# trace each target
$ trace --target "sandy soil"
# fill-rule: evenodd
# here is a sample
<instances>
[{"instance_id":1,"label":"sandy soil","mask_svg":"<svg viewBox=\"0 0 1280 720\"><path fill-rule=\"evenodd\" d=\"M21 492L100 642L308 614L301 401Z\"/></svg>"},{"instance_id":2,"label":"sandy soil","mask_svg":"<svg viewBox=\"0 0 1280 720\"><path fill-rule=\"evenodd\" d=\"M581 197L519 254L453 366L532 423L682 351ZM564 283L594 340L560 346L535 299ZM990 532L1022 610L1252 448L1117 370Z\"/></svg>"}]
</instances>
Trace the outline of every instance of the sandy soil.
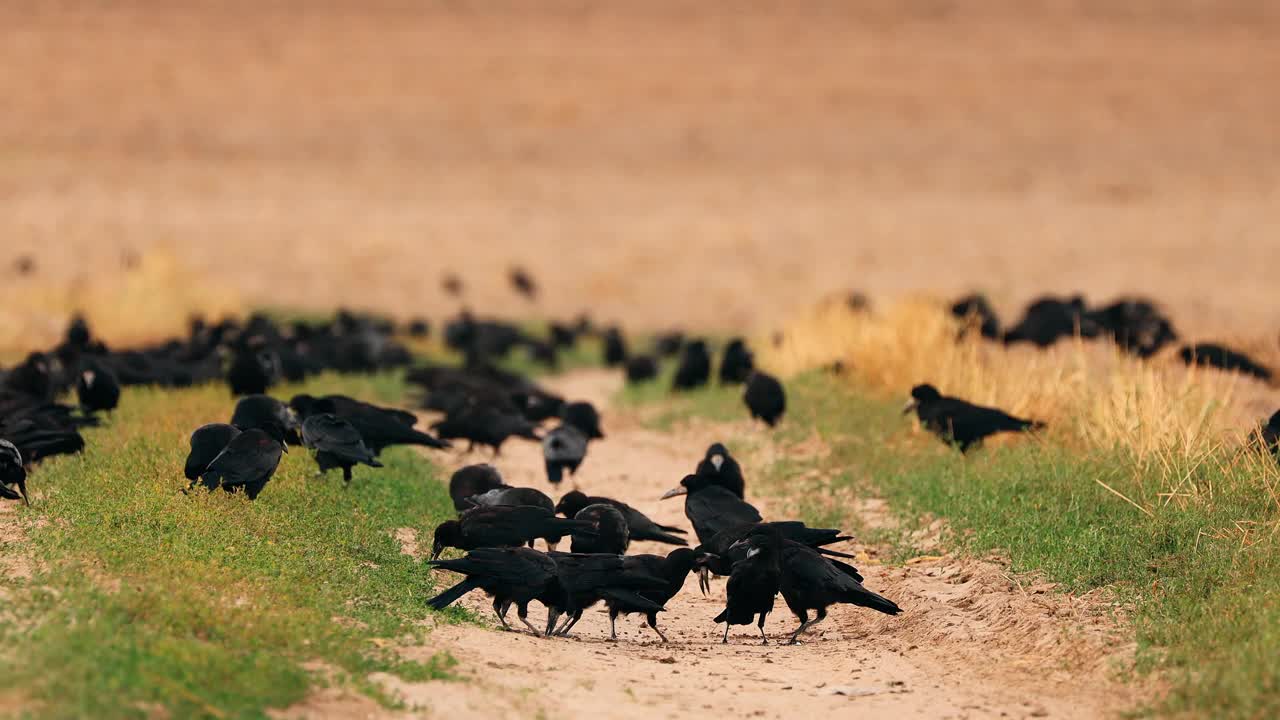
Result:
<instances>
[{"instance_id":1,"label":"sandy soil","mask_svg":"<svg viewBox=\"0 0 1280 720\"><path fill-rule=\"evenodd\" d=\"M588 307L600 317L646 326L678 324L756 329L772 325L827 291L856 287L880 297L920 288L947 293L983 286L1009 308L1038 292L1082 290L1100 299L1121 292L1147 292L1167 301L1181 324L1204 336L1228 328L1274 336L1280 313L1272 299L1280 156L1273 120L1280 111L1280 6L1266 0L1006 0L902 2L879 0L775 0L727 5L681 0L622 3L572 0L422 3L388 0L314 2L15 0L0 5L0 191L0 238L6 255L31 254L38 266L31 278L13 278L6 258L0 298L8 309L43 282L73 289L115 271L125 255L169 248L202 282L242 293L248 301L324 307L343 302L401 313L454 311L437 280L448 269L467 279L469 304L486 311L565 315ZM506 288L504 272L513 261L529 265L546 289L536 308L525 305Z\"/></svg>"},{"instance_id":2,"label":"sandy soil","mask_svg":"<svg viewBox=\"0 0 1280 720\"><path fill-rule=\"evenodd\" d=\"M838 609L799 646L760 645L754 627L735 629L727 646L720 643L723 627L710 622L723 606L723 581L716 582L712 596L701 597L693 577L658 620L672 642L663 645L638 616L619 621L619 642L609 642L607 615L602 611L588 612L570 640L554 640L467 625L440 625L432 631L425 646L404 649L406 656L423 660L442 650L458 658L462 682L405 683L390 677L374 678L406 699L414 716L459 718L704 717L711 711L734 717L816 717L855 712L864 717L1044 717L1091 718L1115 714L1133 702L1137 694L1110 681L1108 672L1132 650L1117 643L1108 606L1100 599L1051 594L1051 587L1008 576L997 563L961 561L945 555L918 558L904 567L884 567L875 560L877 548L851 544L870 587L895 599L906 611L895 619L848 607ZM577 481L587 491L623 498L660 521L687 527L680 501L658 502L658 496L689 472L709 443L719 439L756 448L744 458L749 497L770 517L769 503L751 490L751 468L777 449L762 429L736 423L728 426L692 425L670 435L641 428L635 415L609 406L603 415L607 441L594 445ZM536 445L513 443L496 463L510 483L548 489ZM555 386L569 397L590 399L603 406L618 384L617 374L590 370L565 376ZM319 696L307 702L303 717L392 716L367 703L354 713L351 695ZM795 620L780 603L767 628L775 641L795 627ZM869 522L885 522L883 503L850 501ZM427 543L406 530L398 535L407 552L421 555ZM474 593L463 601L484 617L492 616L484 594ZM667 547L637 542L631 552L666 552ZM457 465L489 459L474 453L457 457Z\"/></svg>"}]
</instances>

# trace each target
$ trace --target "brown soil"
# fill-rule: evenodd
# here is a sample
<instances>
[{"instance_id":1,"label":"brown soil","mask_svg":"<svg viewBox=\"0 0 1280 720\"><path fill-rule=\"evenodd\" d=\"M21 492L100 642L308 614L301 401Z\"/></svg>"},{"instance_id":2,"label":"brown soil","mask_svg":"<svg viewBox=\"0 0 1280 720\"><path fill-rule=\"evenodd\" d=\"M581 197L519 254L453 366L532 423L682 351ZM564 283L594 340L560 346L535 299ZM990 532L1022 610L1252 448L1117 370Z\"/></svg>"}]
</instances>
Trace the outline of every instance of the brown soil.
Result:
<instances>
[{"instance_id":1,"label":"brown soil","mask_svg":"<svg viewBox=\"0 0 1280 720\"><path fill-rule=\"evenodd\" d=\"M1008 575L999 563L959 560L947 555L919 558L903 566L883 566L874 559L879 549L854 543L844 549L857 554L868 586L898 601L906 612L893 618L850 607L840 607L798 647L777 644L796 624L781 602L769 622L772 644L762 648L753 627L735 629L727 646L720 643L723 627L710 622L723 606L723 582L716 582L711 597L701 597L693 577L658 620L672 642L663 645L638 616L619 621L619 642L609 642L607 615L601 611L588 612L570 640L553 640L467 625L435 626L424 646L404 649L406 656L425 660L440 651L457 657L462 681L409 684L390 677L375 678L429 717L607 717L611 718L704 717L711 711L734 717L817 717L856 712L865 717L1097 717L1117 714L1138 699L1137 691L1111 681L1112 674L1131 654L1117 639L1122 634L1103 598L1068 596L1051 592L1051 586ZM631 412L606 405L619 380L615 372L574 372L553 385L569 397L590 399L604 406L605 441L594 445L576 481L584 490L625 499L659 521L687 527L680 501L658 502L657 497L687 473L711 441L757 448L744 458L750 497L769 516L769 505L751 488L750 469L776 450L764 430L739 423L720 427L694 422L673 435L646 430ZM546 482L536 444L512 444L496 462L509 483L552 490ZM349 696L330 706L317 697L308 704L316 717L347 717ZM882 502L852 503L869 523L885 521ZM486 597L476 592L463 601L483 617L492 617ZM407 552L420 555L423 539L405 530L397 534ZM637 542L631 552L666 552L669 547ZM456 458L455 465L490 460L487 456L468 454Z\"/></svg>"},{"instance_id":2,"label":"brown soil","mask_svg":"<svg viewBox=\"0 0 1280 720\"><path fill-rule=\"evenodd\" d=\"M70 289L114 272L126 255L167 248L204 283L241 292L248 301L330 308L338 301L405 314L453 311L438 282L447 269L464 276L469 304L484 311L563 315L590 308L601 318L651 326L682 324L747 329L772 325L827 292L856 286L878 298L918 288L950 293L981 285L1009 308L1038 292L1080 290L1098 299L1121 292L1147 292L1167 301L1180 324L1203 336L1229 328L1274 337L1280 314L1272 298L1280 151L1273 120L1280 111L1280 13L1270 0L1006 0L903 2L888 0L772 0L727 5L690 0L413 3L402 0L321 0L317 2L12 0L0 6L0 125L1 314L45 281ZM538 306L524 305L506 286L505 269L524 262L546 287ZM31 278L15 278L9 266L23 252L37 261Z\"/></svg>"}]
</instances>

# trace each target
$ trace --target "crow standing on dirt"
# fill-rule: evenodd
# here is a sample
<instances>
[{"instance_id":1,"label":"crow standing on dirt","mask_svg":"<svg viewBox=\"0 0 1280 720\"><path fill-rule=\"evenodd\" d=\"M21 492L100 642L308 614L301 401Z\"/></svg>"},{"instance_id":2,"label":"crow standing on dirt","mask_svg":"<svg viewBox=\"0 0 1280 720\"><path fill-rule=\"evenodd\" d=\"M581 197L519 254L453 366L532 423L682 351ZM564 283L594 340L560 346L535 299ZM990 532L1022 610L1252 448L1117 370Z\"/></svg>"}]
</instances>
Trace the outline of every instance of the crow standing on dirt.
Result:
<instances>
[{"instance_id":1,"label":"crow standing on dirt","mask_svg":"<svg viewBox=\"0 0 1280 720\"><path fill-rule=\"evenodd\" d=\"M847 554L827 549L826 545L854 539L837 529L829 528L811 528L799 521L776 521L765 523L752 523L724 530L695 549L705 557L700 566L700 585L705 595L709 590L709 573L721 576L730 575L734 566L746 557L747 548L738 542L747 539L761 527L766 525L775 530L788 542L795 542L813 549L822 554L833 557L852 558Z\"/></svg>"},{"instance_id":2,"label":"crow standing on dirt","mask_svg":"<svg viewBox=\"0 0 1280 720\"><path fill-rule=\"evenodd\" d=\"M413 429L418 419L415 415L406 411L381 407L341 395L330 395L318 398L301 393L290 400L290 407L303 419L318 413L331 413L353 425L372 453L377 456L387 447L395 445L417 445L437 449L450 448L449 443Z\"/></svg>"},{"instance_id":3,"label":"crow standing on dirt","mask_svg":"<svg viewBox=\"0 0 1280 720\"><path fill-rule=\"evenodd\" d=\"M711 369L711 359L705 342L701 340L694 340L684 346L682 357L673 380L673 389L677 391L691 390L706 385L709 380Z\"/></svg>"},{"instance_id":4,"label":"crow standing on dirt","mask_svg":"<svg viewBox=\"0 0 1280 720\"><path fill-rule=\"evenodd\" d=\"M1186 365L1208 366L1228 371L1237 372L1270 382L1273 376L1272 370L1260 364L1245 354L1215 343L1199 343L1183 347L1179 352L1179 356Z\"/></svg>"},{"instance_id":5,"label":"crow standing on dirt","mask_svg":"<svg viewBox=\"0 0 1280 720\"><path fill-rule=\"evenodd\" d=\"M113 372L100 362L89 360L80 372L76 384L77 399L82 410L86 413L93 413L113 410L117 407L121 393L119 381Z\"/></svg>"},{"instance_id":6,"label":"crow standing on dirt","mask_svg":"<svg viewBox=\"0 0 1280 720\"><path fill-rule=\"evenodd\" d=\"M786 542L774 527L760 526L745 542L750 548L748 555L755 551L774 564L778 575L778 588L787 604L801 624L791 636L789 644L796 644L801 634L826 618L829 605L845 603L876 610L889 615L897 615L902 611L894 602L862 587L861 578L854 567L828 560L804 545ZM816 617L810 622L808 610L816 610Z\"/></svg>"},{"instance_id":7,"label":"crow standing on dirt","mask_svg":"<svg viewBox=\"0 0 1280 720\"><path fill-rule=\"evenodd\" d=\"M437 610L443 609L474 589L481 589L493 598L493 608L504 630L512 630L506 619L510 606L516 604L519 619L535 635L543 634L527 621L528 605L532 600L545 598L558 584L557 563L547 555L531 549L521 548L482 548L473 550L462 558L443 560L432 559L428 564L434 568L448 570L464 575L466 579L427 601L429 606Z\"/></svg>"},{"instance_id":8,"label":"crow standing on dirt","mask_svg":"<svg viewBox=\"0 0 1280 720\"><path fill-rule=\"evenodd\" d=\"M587 436L575 426L565 423L548 432L542 442L544 460L548 481L556 487L563 481L563 476L565 469L573 476L585 458L589 441Z\"/></svg>"},{"instance_id":9,"label":"crow standing on dirt","mask_svg":"<svg viewBox=\"0 0 1280 720\"><path fill-rule=\"evenodd\" d=\"M719 382L723 385L743 383L748 379L754 369L754 360L753 355L742 338L734 338L724 347L719 373Z\"/></svg>"},{"instance_id":10,"label":"crow standing on dirt","mask_svg":"<svg viewBox=\"0 0 1280 720\"><path fill-rule=\"evenodd\" d=\"M628 559L648 575L665 580L667 585L659 589L642 590L637 593L647 603L633 603L629 594L621 593L606 593L604 599L610 615L610 640L616 640L616 620L618 616L635 613L645 613L648 624L659 636L664 644L669 640L657 625L657 612L647 604L663 606L681 591L687 576L697 562L697 553L687 548L676 548L665 557L648 554L632 556Z\"/></svg>"},{"instance_id":11,"label":"crow standing on dirt","mask_svg":"<svg viewBox=\"0 0 1280 720\"><path fill-rule=\"evenodd\" d=\"M604 504L615 507L625 519L631 540L647 540L683 546L688 542L672 533L685 534L684 530L675 527L660 525L626 503L606 497L591 497L580 491L574 490L562 496L554 511L568 517L574 517L584 508L591 505Z\"/></svg>"},{"instance_id":12,"label":"crow standing on dirt","mask_svg":"<svg viewBox=\"0 0 1280 720\"><path fill-rule=\"evenodd\" d=\"M448 520L435 528L432 558L438 557L445 547L469 550L486 547L516 547L528 544L539 538L543 539L552 547L564 537L578 531L586 533L595 532L590 523L556 517L552 511L540 507L522 506L496 506L492 507L477 507L464 511L457 520Z\"/></svg>"},{"instance_id":13,"label":"crow standing on dirt","mask_svg":"<svg viewBox=\"0 0 1280 720\"><path fill-rule=\"evenodd\" d=\"M486 403L464 407L431 426L442 440L468 440L468 451L472 451L477 444L491 447L495 456L500 455L502 445L512 436L537 441L541 440L531 422L522 415L509 413Z\"/></svg>"},{"instance_id":14,"label":"crow standing on dirt","mask_svg":"<svg viewBox=\"0 0 1280 720\"><path fill-rule=\"evenodd\" d=\"M590 524L591 533L573 532L571 539L571 553L596 553L621 555L625 553L630 543L630 537L628 525L622 513L612 505L601 503L587 506L574 515L575 520Z\"/></svg>"},{"instance_id":15,"label":"crow standing on dirt","mask_svg":"<svg viewBox=\"0 0 1280 720\"><path fill-rule=\"evenodd\" d=\"M613 367L623 364L627 358L627 349L625 339L618 327L610 327L605 331L603 339L603 359L606 367Z\"/></svg>"},{"instance_id":16,"label":"crow standing on dirt","mask_svg":"<svg viewBox=\"0 0 1280 720\"><path fill-rule=\"evenodd\" d=\"M283 429L276 423L267 428L247 430L234 437L217 457L209 463L198 482L210 490L221 488L229 493L243 490L250 501L256 499L274 473L286 448ZM193 481L190 487L194 487L198 481Z\"/></svg>"},{"instance_id":17,"label":"crow standing on dirt","mask_svg":"<svg viewBox=\"0 0 1280 720\"><path fill-rule=\"evenodd\" d=\"M1017 418L997 409L975 405L959 399L941 395L932 385L922 384L915 387L911 392L912 400L904 407L903 414L914 410L922 425L947 443L957 445L962 453L979 444L988 436L1001 432L1020 432L1045 428L1044 423Z\"/></svg>"},{"instance_id":18,"label":"crow standing on dirt","mask_svg":"<svg viewBox=\"0 0 1280 720\"><path fill-rule=\"evenodd\" d=\"M668 586L668 581L648 574L644 563L628 557L609 554L570 554L553 552L548 554L556 561L560 593L543 601L548 607L548 634L567 636L587 608L605 599L625 602L637 612L661 612L663 608L661 604L649 600L638 593L648 590L660 591ZM568 615L568 620L557 631L553 627L561 614Z\"/></svg>"},{"instance_id":19,"label":"crow standing on dirt","mask_svg":"<svg viewBox=\"0 0 1280 720\"><path fill-rule=\"evenodd\" d=\"M661 500L685 494L685 513L692 524L700 543L707 543L722 531L761 522L762 518L757 509L709 477L689 474L682 480L680 485L664 494Z\"/></svg>"},{"instance_id":20,"label":"crow standing on dirt","mask_svg":"<svg viewBox=\"0 0 1280 720\"><path fill-rule=\"evenodd\" d=\"M526 270L518 266L512 268L509 274L509 279L513 288L519 293L531 301L535 301L537 298L538 290L537 285L530 274Z\"/></svg>"},{"instance_id":21,"label":"crow standing on dirt","mask_svg":"<svg viewBox=\"0 0 1280 720\"><path fill-rule=\"evenodd\" d=\"M780 582L778 565L775 558L757 549L748 549L742 560L733 565L731 574L726 587L726 607L713 621L726 624L722 643L727 644L730 630L733 625L749 625L758 617L757 626L762 638L762 644L769 644L764 627L768 616L773 610Z\"/></svg>"},{"instance_id":22,"label":"crow standing on dirt","mask_svg":"<svg viewBox=\"0 0 1280 720\"><path fill-rule=\"evenodd\" d=\"M26 487L26 472L19 449L10 441L0 438L0 498L17 500L21 499L26 505L30 505Z\"/></svg>"},{"instance_id":23,"label":"crow standing on dirt","mask_svg":"<svg viewBox=\"0 0 1280 720\"><path fill-rule=\"evenodd\" d=\"M301 444L300 425L297 415L280 400L263 394L254 394L239 398L229 423L242 431L253 429L265 429L273 425L278 425L284 429L286 442L295 445Z\"/></svg>"},{"instance_id":24,"label":"crow standing on dirt","mask_svg":"<svg viewBox=\"0 0 1280 720\"><path fill-rule=\"evenodd\" d=\"M473 507L516 506L528 506L541 508L555 512L555 507L551 498L535 488L521 487L505 487L490 490L484 493L471 496L464 500Z\"/></svg>"},{"instance_id":25,"label":"crow standing on dirt","mask_svg":"<svg viewBox=\"0 0 1280 720\"><path fill-rule=\"evenodd\" d=\"M473 497L486 493L492 490L510 488L504 481L497 469L493 466L488 464L476 464L463 467L451 475L449 486L449 493L456 511L461 512L475 506L469 500Z\"/></svg>"},{"instance_id":26,"label":"crow standing on dirt","mask_svg":"<svg viewBox=\"0 0 1280 720\"><path fill-rule=\"evenodd\" d=\"M775 377L759 371L751 373L743 398L752 418L762 420L770 427L774 427L786 410L786 401L785 392L782 385Z\"/></svg>"},{"instance_id":27,"label":"crow standing on dirt","mask_svg":"<svg viewBox=\"0 0 1280 720\"><path fill-rule=\"evenodd\" d=\"M184 466L184 476L189 480L195 481L203 474L210 464L230 443L242 431L233 425L220 423L202 425L190 435L190 450Z\"/></svg>"},{"instance_id":28,"label":"crow standing on dirt","mask_svg":"<svg viewBox=\"0 0 1280 720\"><path fill-rule=\"evenodd\" d=\"M359 463L375 468L383 466L363 441L360 433L352 424L337 416L329 413L319 413L307 418L302 427L303 445L312 451L321 474L335 468L342 469L344 484L349 484L352 478L352 468Z\"/></svg>"},{"instance_id":29,"label":"crow standing on dirt","mask_svg":"<svg viewBox=\"0 0 1280 720\"><path fill-rule=\"evenodd\" d=\"M725 445L717 442L709 446L703 458L696 467L695 474L708 479L714 483L730 491L740 498L745 498L745 481L739 464L729 452Z\"/></svg>"},{"instance_id":30,"label":"crow standing on dirt","mask_svg":"<svg viewBox=\"0 0 1280 720\"><path fill-rule=\"evenodd\" d=\"M583 401L567 403L561 411L561 417L564 423L572 425L578 429L590 440L605 438L600 426L600 418L598 412L591 403Z\"/></svg>"}]
</instances>

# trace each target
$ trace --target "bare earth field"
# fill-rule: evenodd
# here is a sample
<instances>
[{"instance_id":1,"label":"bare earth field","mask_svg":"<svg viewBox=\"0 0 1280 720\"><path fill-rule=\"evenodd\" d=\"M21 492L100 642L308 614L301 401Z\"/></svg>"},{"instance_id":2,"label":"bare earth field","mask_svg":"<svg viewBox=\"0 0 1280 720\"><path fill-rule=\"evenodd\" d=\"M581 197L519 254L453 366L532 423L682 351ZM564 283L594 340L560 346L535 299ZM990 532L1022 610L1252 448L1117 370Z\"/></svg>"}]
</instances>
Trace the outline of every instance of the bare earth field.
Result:
<instances>
[{"instance_id":1,"label":"bare earth field","mask_svg":"<svg viewBox=\"0 0 1280 720\"><path fill-rule=\"evenodd\" d=\"M74 292L119 267L124 254L170 253L200 281L257 302L327 307L338 301L400 313L453 311L438 282L447 269L468 280L468 304L485 311L567 314L590 308L598 317L651 327L673 324L760 329L831 290L857 288L881 297L921 289L946 293L984 287L1008 310L1038 292L1082 290L1099 300L1125 291L1162 298L1191 335L1244 332L1273 336L1280 318L1272 293L1280 187L1280 41L1280 6L1261 0L882 2L416 2L80 1L13 0L0 7L0 240L7 259L29 253L38 265L28 280L5 273L6 322L53 325L11 309L37 283ZM505 285L505 269L515 261L529 266L546 288L538 308L521 305Z\"/></svg>"}]
</instances>

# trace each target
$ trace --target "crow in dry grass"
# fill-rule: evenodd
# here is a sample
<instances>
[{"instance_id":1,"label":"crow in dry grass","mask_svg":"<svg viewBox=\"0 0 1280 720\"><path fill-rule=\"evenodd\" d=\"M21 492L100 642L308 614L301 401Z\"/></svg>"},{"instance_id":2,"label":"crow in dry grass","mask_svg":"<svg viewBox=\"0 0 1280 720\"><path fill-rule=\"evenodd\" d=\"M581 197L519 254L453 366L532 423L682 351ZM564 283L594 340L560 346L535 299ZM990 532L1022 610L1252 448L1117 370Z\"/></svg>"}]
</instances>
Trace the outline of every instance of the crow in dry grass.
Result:
<instances>
[{"instance_id":1,"label":"crow in dry grass","mask_svg":"<svg viewBox=\"0 0 1280 720\"><path fill-rule=\"evenodd\" d=\"M200 477L198 483L211 490L221 488L228 492L243 491L250 500L256 499L274 473L286 448L283 429L277 424L272 424L268 428L247 430L234 437L223 450L207 467ZM190 487L194 487L198 481L193 481Z\"/></svg>"},{"instance_id":2,"label":"crow in dry grass","mask_svg":"<svg viewBox=\"0 0 1280 720\"><path fill-rule=\"evenodd\" d=\"M1251 439L1256 448L1275 454L1280 461L1280 410L1270 416L1266 423L1260 425L1254 432Z\"/></svg>"},{"instance_id":3,"label":"crow in dry grass","mask_svg":"<svg viewBox=\"0 0 1280 720\"><path fill-rule=\"evenodd\" d=\"M1000 338L1000 323L997 315L987 299L984 295L975 293L958 299L951 307L951 314L963 322L966 332L970 329L977 329L983 338L995 340Z\"/></svg>"},{"instance_id":4,"label":"crow in dry grass","mask_svg":"<svg viewBox=\"0 0 1280 720\"><path fill-rule=\"evenodd\" d=\"M785 541L777 530L766 525L756 529L748 540L742 541L749 546L748 556L764 556L767 562L773 563L778 579L778 588L787 604L801 624L791 636L788 644L796 644L800 635L826 618L828 607L835 604L850 604L875 610L890 615L897 615L902 611L894 602L866 589L861 583L861 577L852 566L831 561L804 545ZM816 610L816 617L810 621L808 610Z\"/></svg>"},{"instance_id":5,"label":"crow in dry grass","mask_svg":"<svg viewBox=\"0 0 1280 720\"><path fill-rule=\"evenodd\" d=\"M701 340L694 340L684 346L680 363L676 371L673 381L673 389L679 391L691 390L706 385L709 381L711 370L711 359L705 342Z\"/></svg>"},{"instance_id":6,"label":"crow in dry grass","mask_svg":"<svg viewBox=\"0 0 1280 720\"><path fill-rule=\"evenodd\" d=\"M574 517L583 509L591 505L604 504L609 505L617 509L625 519L631 539L654 541L683 546L688 542L672 533L685 534L684 530L675 527L660 525L639 511L624 502L605 497L591 497L576 489L563 495L554 510L566 517Z\"/></svg>"},{"instance_id":7,"label":"crow in dry grass","mask_svg":"<svg viewBox=\"0 0 1280 720\"><path fill-rule=\"evenodd\" d=\"M17 500L21 499L26 505L30 505L26 487L26 472L19 449L10 441L0 438L0 498Z\"/></svg>"},{"instance_id":8,"label":"crow in dry grass","mask_svg":"<svg viewBox=\"0 0 1280 720\"><path fill-rule=\"evenodd\" d=\"M86 362L77 379L76 386L77 398L82 411L89 413L114 410L118 405L121 392L120 384L114 373L101 363L91 360Z\"/></svg>"},{"instance_id":9,"label":"crow in dry grass","mask_svg":"<svg viewBox=\"0 0 1280 720\"><path fill-rule=\"evenodd\" d=\"M914 410L922 425L950 445L956 445L962 453L979 444L988 436L1002 432L1020 432L1045 428L1044 423L1014 417L997 409L975 405L959 399L941 395L932 385L924 384L915 386L911 393L912 399L903 409L904 414Z\"/></svg>"},{"instance_id":10,"label":"crow in dry grass","mask_svg":"<svg viewBox=\"0 0 1280 720\"><path fill-rule=\"evenodd\" d=\"M195 481L205 472L209 465L230 443L233 439L241 433L240 429L230 424L214 423L204 425L196 429L189 438L190 450L184 466L184 476L189 480Z\"/></svg>"},{"instance_id":11,"label":"crow in dry grass","mask_svg":"<svg viewBox=\"0 0 1280 720\"><path fill-rule=\"evenodd\" d=\"M530 274L524 269L518 266L511 269L509 273L509 280L514 290L531 301L537 300L538 290L537 285Z\"/></svg>"},{"instance_id":12,"label":"crow in dry grass","mask_svg":"<svg viewBox=\"0 0 1280 720\"><path fill-rule=\"evenodd\" d=\"M504 481L497 469L493 466L488 464L476 464L463 467L451 475L449 486L449 493L456 510L461 512L475 506L468 499L494 490L511 488Z\"/></svg>"},{"instance_id":13,"label":"crow in dry grass","mask_svg":"<svg viewBox=\"0 0 1280 720\"><path fill-rule=\"evenodd\" d=\"M610 504L601 503L587 506L574 515L573 519L590 524L593 532L587 533L573 532L571 539L571 553L599 553L620 555L625 553L630 543L629 527L623 514L615 507Z\"/></svg>"},{"instance_id":14,"label":"crow in dry grass","mask_svg":"<svg viewBox=\"0 0 1280 720\"><path fill-rule=\"evenodd\" d=\"M665 587L636 592L646 603L633 603L629 593L606 593L604 599L610 615L610 640L616 640L616 620L619 615L642 613L646 615L647 623L659 636L664 644L669 640L657 625L657 611L652 609L652 605L663 606L680 592L689 573L697 562L697 553L687 548L679 548L672 551L665 557L648 554L632 556L628 559L646 574L666 581Z\"/></svg>"},{"instance_id":15,"label":"crow in dry grass","mask_svg":"<svg viewBox=\"0 0 1280 720\"><path fill-rule=\"evenodd\" d=\"M717 442L709 446L703 458L696 467L695 474L708 480L730 491L740 498L745 498L745 481L740 465L730 453L725 445Z\"/></svg>"},{"instance_id":16,"label":"crow in dry grass","mask_svg":"<svg viewBox=\"0 0 1280 720\"><path fill-rule=\"evenodd\" d=\"M1097 326L1099 333L1112 337L1121 349L1143 358L1149 358L1178 338L1171 321L1161 313L1153 302L1142 299L1121 299L1101 308L1089 312L1087 318Z\"/></svg>"},{"instance_id":17,"label":"crow in dry grass","mask_svg":"<svg viewBox=\"0 0 1280 720\"><path fill-rule=\"evenodd\" d=\"M532 600L546 598L554 589L559 595L559 583L556 562L546 554L527 548L481 548L473 550L462 558L443 560L432 559L428 564L434 568L447 570L464 575L464 580L429 600L428 605L437 611L445 608L472 590L480 589L493 598L493 608L504 630L512 630L505 619L511 605L516 605L519 619L535 635L543 634L527 621L528 605Z\"/></svg>"},{"instance_id":18,"label":"crow in dry grass","mask_svg":"<svg viewBox=\"0 0 1280 720\"><path fill-rule=\"evenodd\" d=\"M334 467L342 470L344 483L349 484L352 478L352 469L357 463L377 468L383 466L364 442L359 431L349 421L329 413L310 415L302 425L302 444L311 450L322 475Z\"/></svg>"},{"instance_id":19,"label":"crow in dry grass","mask_svg":"<svg viewBox=\"0 0 1280 720\"><path fill-rule=\"evenodd\" d=\"M1199 343L1183 347L1179 352L1179 357L1188 365L1208 366L1231 372L1237 372L1270 382L1273 376L1272 370L1262 365L1243 353L1231 349L1219 344L1209 343Z\"/></svg>"},{"instance_id":20,"label":"crow in dry grass","mask_svg":"<svg viewBox=\"0 0 1280 720\"><path fill-rule=\"evenodd\" d=\"M605 332L603 339L603 360L606 367L615 367L625 362L627 358L627 350L625 338L617 327L610 327Z\"/></svg>"},{"instance_id":21,"label":"crow in dry grass","mask_svg":"<svg viewBox=\"0 0 1280 720\"><path fill-rule=\"evenodd\" d=\"M757 509L718 483L715 479L697 475L688 475L682 480L680 485L664 494L661 499L685 495L685 513L692 524L700 543L707 543L719 533L730 529L761 522L762 518Z\"/></svg>"},{"instance_id":22,"label":"crow in dry grass","mask_svg":"<svg viewBox=\"0 0 1280 720\"><path fill-rule=\"evenodd\" d=\"M495 506L491 507L477 507L464 511L457 520L448 520L435 528L432 558L437 558L446 546L467 550L487 547L516 547L528 544L539 538L544 539L551 548L564 537L575 532L591 533L595 531L589 522L559 518L546 508L526 506Z\"/></svg>"},{"instance_id":23,"label":"crow in dry grass","mask_svg":"<svg viewBox=\"0 0 1280 720\"><path fill-rule=\"evenodd\" d=\"M644 355L637 355L628 359L625 366L626 381L630 384L635 384L652 380L658 376L658 363L652 356Z\"/></svg>"},{"instance_id":24,"label":"crow in dry grass","mask_svg":"<svg viewBox=\"0 0 1280 720\"><path fill-rule=\"evenodd\" d=\"M744 393L743 400L749 411L752 418L762 420L770 427L774 427L786 411L786 398L783 386L775 377L759 371L754 371L751 375Z\"/></svg>"},{"instance_id":25,"label":"crow in dry grass","mask_svg":"<svg viewBox=\"0 0 1280 720\"><path fill-rule=\"evenodd\" d=\"M1071 337L1078 331L1082 337L1091 338L1097 336L1097 325L1086 316L1086 310L1083 298L1079 296L1074 296L1065 300L1049 297L1040 298L1029 305L1022 320L1015 326L1007 331L1004 337L1004 343L1030 342L1040 347L1049 347L1062 337Z\"/></svg>"},{"instance_id":26,"label":"crow in dry grass","mask_svg":"<svg viewBox=\"0 0 1280 720\"><path fill-rule=\"evenodd\" d=\"M743 383L748 380L754 368L754 357L742 338L733 338L726 346L723 351L719 372L719 381L722 385Z\"/></svg>"}]
</instances>

